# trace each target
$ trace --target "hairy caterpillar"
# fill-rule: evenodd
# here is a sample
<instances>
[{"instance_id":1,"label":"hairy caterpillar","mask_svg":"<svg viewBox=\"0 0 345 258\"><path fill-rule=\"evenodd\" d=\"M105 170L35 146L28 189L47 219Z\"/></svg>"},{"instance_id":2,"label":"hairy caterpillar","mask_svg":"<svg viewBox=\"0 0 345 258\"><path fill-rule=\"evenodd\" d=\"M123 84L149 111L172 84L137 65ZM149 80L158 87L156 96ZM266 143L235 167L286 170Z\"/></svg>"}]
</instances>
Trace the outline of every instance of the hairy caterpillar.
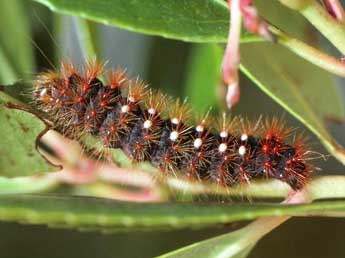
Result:
<instances>
[{"instance_id":1,"label":"hairy caterpillar","mask_svg":"<svg viewBox=\"0 0 345 258\"><path fill-rule=\"evenodd\" d=\"M291 133L291 129L286 129L284 124L277 119L258 121L256 125L251 123L244 119L234 118L229 121L223 116L217 128L211 128L212 121L206 113L193 125L188 121L190 112L186 104L179 101L173 101L161 92L148 89L143 81L128 78L124 71L119 69L108 72L107 84L103 83L98 77L104 73L102 64L93 60L86 64L82 71L78 71L70 62L62 63L60 72L51 71L42 73L37 76L33 93L34 105L55 123L55 129L67 136L76 139L85 134L90 134L100 138L105 147L112 148L121 148L133 161L148 161L168 175L179 173L189 178L201 180L208 180L227 186L249 182L253 178L275 178L287 183L295 190L302 189L314 167L307 163L308 152L305 148L301 137L294 137L292 143L288 143L287 139Z\"/></svg>"}]
</instances>

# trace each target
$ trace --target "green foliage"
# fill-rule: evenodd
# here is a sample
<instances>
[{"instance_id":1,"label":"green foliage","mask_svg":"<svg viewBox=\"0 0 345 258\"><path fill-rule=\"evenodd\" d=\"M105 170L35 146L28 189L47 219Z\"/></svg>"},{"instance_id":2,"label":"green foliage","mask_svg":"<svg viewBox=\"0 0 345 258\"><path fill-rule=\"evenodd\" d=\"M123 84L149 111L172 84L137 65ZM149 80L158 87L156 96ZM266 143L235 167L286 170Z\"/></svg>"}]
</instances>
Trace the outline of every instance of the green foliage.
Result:
<instances>
[{"instance_id":1,"label":"green foliage","mask_svg":"<svg viewBox=\"0 0 345 258\"><path fill-rule=\"evenodd\" d=\"M0 91L0 122L1 126L0 135L0 175L9 177L26 176L49 171L54 169L36 150L36 139L41 132L45 130L46 125L34 115L22 110L8 108L8 104L17 104L17 101L6 94Z\"/></svg>"},{"instance_id":2,"label":"green foliage","mask_svg":"<svg viewBox=\"0 0 345 258\"><path fill-rule=\"evenodd\" d=\"M345 213L345 203L341 201L323 202L317 202L309 204L286 205L272 204L206 204L184 203L151 203L143 204L120 202L97 198L45 195L42 194L37 196L33 195L4 195L0 196L0 218L4 221L18 221L35 224L44 224L67 227L106 231L120 229L124 227L128 230L148 229L153 230L157 229L198 228L223 223L227 223L239 220L250 220L269 215L279 216L288 215L301 216L305 215L312 216L343 216Z\"/></svg>"},{"instance_id":3,"label":"green foliage","mask_svg":"<svg viewBox=\"0 0 345 258\"><path fill-rule=\"evenodd\" d=\"M185 94L188 98L189 103L199 112L202 110L206 111L210 107L214 108L218 107L217 91L220 85L220 68L222 57L222 49L215 44L199 44L194 46L190 55L188 64L186 85L185 88L186 93ZM200 92L207 93L205 94L200 94Z\"/></svg>"},{"instance_id":4,"label":"green foliage","mask_svg":"<svg viewBox=\"0 0 345 258\"><path fill-rule=\"evenodd\" d=\"M40 173L55 170L35 150L36 137L45 129L45 124L34 115L22 110L8 109L8 103L19 103L17 98L22 99L25 86L21 84L17 87L11 86L4 92L0 92L0 200L0 220L90 230L109 232L124 230L128 231L207 227L230 222L263 218L267 221L279 219L286 220L290 216L314 216L345 217L345 202L333 200L309 203L317 199L344 198L344 176L316 178L309 183L302 193L307 203L291 205L257 203L243 204L218 203L214 204L182 203L153 203L141 204L87 197L40 194L44 191L56 189L69 180L54 174L35 176ZM193 45L186 73L185 94L197 111L206 110L208 106L220 107L217 97L220 81L220 65L223 52L221 43L227 42L229 12L224 0L173 0L169 1L107 0L35 0L56 12L78 16L78 39L86 56L96 56L97 48L94 44L96 26L83 18L138 32L191 42L202 42L207 44ZM241 37L241 69L257 86L310 129L321 141L331 154L345 164L345 156L324 125L325 116L344 117L344 107L332 76L277 44L265 42L260 38L243 31ZM0 3L2 10L0 34L4 40L0 44L0 83L9 84L34 72L34 64L28 22L22 1L14 0ZM224 257L245 258L260 238L280 223L265 229L266 224L257 221L241 229L176 250L161 257ZM277 1L255 0L256 4L261 15L278 28L306 42L318 45L310 31L310 26L301 15L280 5ZM98 182L91 182L79 187L72 184L70 193L93 194L95 189L109 197L118 190L117 186L104 177ZM280 190L268 189L253 181L250 190L244 189L252 197L279 197L287 194L287 189L278 185ZM108 157L124 168L146 171L152 169L148 164L133 164L120 150L113 150ZM187 194L184 180L173 183L167 180L166 184L175 190ZM88 139L83 143L91 149L97 149L100 144L94 139ZM162 191L159 181L157 188L162 200L171 193ZM17 195L21 193L40 193L36 195ZM207 193L216 193L215 188L209 188ZM227 195L239 195L235 190Z\"/></svg>"},{"instance_id":5,"label":"green foliage","mask_svg":"<svg viewBox=\"0 0 345 258\"><path fill-rule=\"evenodd\" d=\"M17 177L13 178L7 177L0 177L0 194L4 194L37 193L41 193L45 191L47 191L53 188L57 185L58 182L53 178L55 177L47 177L44 175L40 175L42 176L28 177Z\"/></svg>"},{"instance_id":6,"label":"green foliage","mask_svg":"<svg viewBox=\"0 0 345 258\"><path fill-rule=\"evenodd\" d=\"M137 0L130 0L126 1L116 0L110 2L106 0L79 0L75 1L63 0L35 0L47 6L53 11L80 16L84 18L111 25L139 32L187 41L200 42L226 42L229 21L226 5L222 0L173 0L168 2L163 0L147 2L144 4ZM247 33L243 33L243 40L258 40L258 37L252 36Z\"/></svg>"},{"instance_id":7,"label":"green foliage","mask_svg":"<svg viewBox=\"0 0 345 258\"><path fill-rule=\"evenodd\" d=\"M241 258L245 258L250 252L255 245L257 241L249 241L243 236L250 234L247 228L242 228L244 229L237 230L227 234L212 238L199 242L193 244L173 251L158 257L161 258L172 258L176 257L189 258L196 258L200 257L211 258L220 256L222 257Z\"/></svg>"},{"instance_id":8,"label":"green foliage","mask_svg":"<svg viewBox=\"0 0 345 258\"><path fill-rule=\"evenodd\" d=\"M9 1L0 1L0 9L2 13L0 17L0 35L1 39L0 48L0 60L1 64L0 69L0 83L7 84L13 83L19 79L28 78L34 72L34 64L32 44L31 45L30 38L31 38L28 23L28 19L27 14L24 10L24 3L19 0L13 0Z\"/></svg>"},{"instance_id":9,"label":"green foliage","mask_svg":"<svg viewBox=\"0 0 345 258\"><path fill-rule=\"evenodd\" d=\"M241 67L243 72L253 81L267 94L281 105L310 129L323 142L325 146L330 152L334 152L334 141L325 127L324 121L327 116L332 117L344 117L344 108L338 90L332 77L329 73L311 64L282 47L271 43L246 43L241 46Z\"/></svg>"}]
</instances>

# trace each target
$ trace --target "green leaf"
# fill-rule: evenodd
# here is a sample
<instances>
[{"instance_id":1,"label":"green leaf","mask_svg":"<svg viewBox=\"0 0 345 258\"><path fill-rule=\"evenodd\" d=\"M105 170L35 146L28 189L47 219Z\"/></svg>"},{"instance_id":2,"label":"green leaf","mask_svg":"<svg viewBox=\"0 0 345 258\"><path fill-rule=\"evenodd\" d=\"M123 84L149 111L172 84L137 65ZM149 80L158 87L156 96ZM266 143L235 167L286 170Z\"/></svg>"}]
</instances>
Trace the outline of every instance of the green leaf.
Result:
<instances>
[{"instance_id":1,"label":"green leaf","mask_svg":"<svg viewBox=\"0 0 345 258\"><path fill-rule=\"evenodd\" d=\"M110 2L106 0L34 0L47 6L52 10L57 12L79 16L84 18L138 32L170 38L194 42L227 42L229 18L229 12L225 1L219 0L172 0L168 1L160 0L142 3L137 0L114 0ZM305 38L305 29L306 21L302 16L292 11L273 0L256 0L255 4L266 19L274 24L295 35ZM242 41L262 41L260 37L243 32L242 37ZM288 17L288 21L284 18Z\"/></svg>"},{"instance_id":2,"label":"green leaf","mask_svg":"<svg viewBox=\"0 0 345 258\"><path fill-rule=\"evenodd\" d=\"M189 102L195 110L206 110L211 107L217 107L219 101L217 101L217 90L221 81L220 74L220 67L222 59L223 51L217 44L198 44L193 46L189 59L187 71L187 78L185 90L188 97Z\"/></svg>"},{"instance_id":3,"label":"green leaf","mask_svg":"<svg viewBox=\"0 0 345 258\"><path fill-rule=\"evenodd\" d=\"M244 258L248 255L255 245L256 243L247 242L243 242L244 234L247 233L244 228L236 231L216 237L201 241L193 244L173 251L163 255L159 256L159 258L172 258L176 257L181 258L212 258L216 257L223 258Z\"/></svg>"},{"instance_id":4,"label":"green leaf","mask_svg":"<svg viewBox=\"0 0 345 258\"><path fill-rule=\"evenodd\" d=\"M13 0L9 1L0 1L1 16L0 17L0 37L3 39L0 44L0 60L1 64L0 69L0 83L9 84L19 79L25 78L33 73L34 69L34 62L32 45L30 41L30 34L28 17L23 7L24 1L18 0Z\"/></svg>"},{"instance_id":5,"label":"green leaf","mask_svg":"<svg viewBox=\"0 0 345 258\"><path fill-rule=\"evenodd\" d=\"M193 244L171 252L160 257L206 257L233 258L243 258L247 256L259 240L275 228L289 219L289 216L282 216L278 217L268 217L259 219L238 230L216 237Z\"/></svg>"},{"instance_id":6,"label":"green leaf","mask_svg":"<svg viewBox=\"0 0 345 258\"><path fill-rule=\"evenodd\" d=\"M0 175L9 177L30 175L54 170L55 168L48 163L36 150L36 139L41 132L46 128L45 124L34 115L25 111L16 109L12 109L8 107L9 102L16 105L17 101L4 93L0 91L0 122L1 126L0 137Z\"/></svg>"},{"instance_id":7,"label":"green leaf","mask_svg":"<svg viewBox=\"0 0 345 258\"><path fill-rule=\"evenodd\" d=\"M49 190L58 185L59 182L58 182L56 178L52 177L47 177L43 175L44 176L40 176L20 177L12 178L0 177L0 194L5 194L34 193L38 193Z\"/></svg>"},{"instance_id":8,"label":"green leaf","mask_svg":"<svg viewBox=\"0 0 345 258\"><path fill-rule=\"evenodd\" d=\"M264 17L266 21L274 25L290 35L306 42L315 41L312 28L304 17L299 13L283 5L279 1L273 0L254 0L254 4L257 9L260 16Z\"/></svg>"},{"instance_id":9,"label":"green leaf","mask_svg":"<svg viewBox=\"0 0 345 258\"><path fill-rule=\"evenodd\" d=\"M0 61L1 65L0 72L0 82L8 83L12 83L16 81L18 76L17 75L16 70L15 72L14 67L12 67L9 60L5 54L2 48L0 48Z\"/></svg>"},{"instance_id":10,"label":"green leaf","mask_svg":"<svg viewBox=\"0 0 345 258\"><path fill-rule=\"evenodd\" d=\"M111 1L105 0L35 0L49 7L51 10L62 13L80 16L84 18L111 25L135 31L153 35L159 35L164 37L196 42L225 42L227 38L229 19L229 13L225 2L221 0L166 0L146 1L144 4L137 0L115 0ZM250 35L244 31L242 38L245 40L261 40L256 36Z\"/></svg>"},{"instance_id":11,"label":"green leaf","mask_svg":"<svg viewBox=\"0 0 345 258\"><path fill-rule=\"evenodd\" d=\"M109 230L123 227L134 230L145 229L151 230L164 228L166 229L203 227L221 223L228 223L240 220L251 220L259 217L268 216L276 216L291 215L302 216L306 215L311 216L333 216L340 217L345 216L345 201L319 202L308 204L292 205L270 204L224 204L168 203L145 203L147 204L119 202L107 199L102 199L83 197L74 197L47 195L0 195L0 220L7 221L19 221L34 224L44 224L88 229Z\"/></svg>"},{"instance_id":12,"label":"green leaf","mask_svg":"<svg viewBox=\"0 0 345 258\"><path fill-rule=\"evenodd\" d=\"M344 115L344 108L338 91L332 77L330 74L302 59L283 47L270 43L258 42L256 43L245 43L241 45L241 70L263 90L267 94L282 106L310 129L322 142L327 149L345 163L345 154L337 153L338 147L325 127L324 121L327 116L338 117Z\"/></svg>"}]
</instances>

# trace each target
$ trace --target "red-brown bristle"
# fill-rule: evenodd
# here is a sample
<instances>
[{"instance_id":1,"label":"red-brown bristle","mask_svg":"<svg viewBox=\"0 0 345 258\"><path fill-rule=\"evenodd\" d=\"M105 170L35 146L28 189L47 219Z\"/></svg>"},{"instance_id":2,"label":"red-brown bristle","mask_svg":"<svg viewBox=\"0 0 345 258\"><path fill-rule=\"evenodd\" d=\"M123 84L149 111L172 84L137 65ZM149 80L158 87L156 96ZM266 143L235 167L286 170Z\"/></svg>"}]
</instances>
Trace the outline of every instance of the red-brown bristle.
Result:
<instances>
[{"instance_id":1,"label":"red-brown bristle","mask_svg":"<svg viewBox=\"0 0 345 258\"><path fill-rule=\"evenodd\" d=\"M111 70L108 74L108 80L110 88L113 89L124 86L128 81L128 79L126 75L126 71L121 69L117 69L115 70Z\"/></svg>"},{"instance_id":2,"label":"red-brown bristle","mask_svg":"<svg viewBox=\"0 0 345 258\"><path fill-rule=\"evenodd\" d=\"M159 115L165 110L166 110L167 105L167 101L168 97L167 95L158 90L154 91L153 90L149 90L147 96L147 97L144 102L145 107L149 112L151 108L152 109L155 111L150 113L152 115L156 114Z\"/></svg>"},{"instance_id":3,"label":"red-brown bristle","mask_svg":"<svg viewBox=\"0 0 345 258\"><path fill-rule=\"evenodd\" d=\"M206 129L206 128L210 128L214 121L211 117L210 115L211 109L209 109L206 113L200 114L196 114L195 119L194 118L193 122L196 126L200 126Z\"/></svg>"},{"instance_id":4,"label":"red-brown bristle","mask_svg":"<svg viewBox=\"0 0 345 258\"><path fill-rule=\"evenodd\" d=\"M70 60L65 60L61 62L61 67L60 71L62 76L65 81L67 81L69 77L73 74L76 74L76 70L74 66Z\"/></svg>"},{"instance_id":5,"label":"red-brown bristle","mask_svg":"<svg viewBox=\"0 0 345 258\"><path fill-rule=\"evenodd\" d=\"M103 62L101 62L96 59L92 59L87 62L86 63L83 70L84 77L85 81L86 81L89 83L94 79L104 72L105 63Z\"/></svg>"},{"instance_id":6,"label":"red-brown bristle","mask_svg":"<svg viewBox=\"0 0 345 258\"><path fill-rule=\"evenodd\" d=\"M288 127L286 125L282 118L279 119L274 117L275 118L269 119L271 118L266 118L264 122L263 137L267 139L274 137L280 141L283 141L289 137L294 130L294 128Z\"/></svg>"},{"instance_id":7,"label":"red-brown bristle","mask_svg":"<svg viewBox=\"0 0 345 258\"><path fill-rule=\"evenodd\" d=\"M216 127L217 131L221 133L225 131L228 135L237 133L236 132L238 127L239 119L240 118L236 117L231 118L231 117L226 115L226 113L224 113L221 115L222 116L217 118ZM224 138L226 138L225 136Z\"/></svg>"},{"instance_id":8,"label":"red-brown bristle","mask_svg":"<svg viewBox=\"0 0 345 258\"><path fill-rule=\"evenodd\" d=\"M183 102L182 103L180 99L176 99L175 101L172 101L172 103L169 103L170 108L169 109L168 114L172 123L175 124L179 124L183 122L184 123L188 122L189 119L191 114L191 110L187 103Z\"/></svg>"},{"instance_id":9,"label":"red-brown bristle","mask_svg":"<svg viewBox=\"0 0 345 258\"><path fill-rule=\"evenodd\" d=\"M263 129L261 119L260 117L257 121L251 121L247 118L239 118L238 121L238 132L236 133L243 135L261 135Z\"/></svg>"},{"instance_id":10,"label":"red-brown bristle","mask_svg":"<svg viewBox=\"0 0 345 258\"><path fill-rule=\"evenodd\" d=\"M127 99L128 103L139 103L143 101L145 99L148 92L146 83L138 79L135 80L133 80L129 81L128 85Z\"/></svg>"}]
</instances>

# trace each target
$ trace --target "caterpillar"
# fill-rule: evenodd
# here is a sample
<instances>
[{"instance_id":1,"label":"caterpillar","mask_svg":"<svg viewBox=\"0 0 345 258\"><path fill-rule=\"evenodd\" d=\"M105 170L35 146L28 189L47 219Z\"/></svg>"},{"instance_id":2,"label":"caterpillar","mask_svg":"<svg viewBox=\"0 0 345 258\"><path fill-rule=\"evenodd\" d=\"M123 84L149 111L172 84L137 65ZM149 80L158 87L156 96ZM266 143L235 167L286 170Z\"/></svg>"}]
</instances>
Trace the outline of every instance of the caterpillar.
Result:
<instances>
[{"instance_id":1,"label":"caterpillar","mask_svg":"<svg viewBox=\"0 0 345 258\"><path fill-rule=\"evenodd\" d=\"M83 69L78 69L70 62L63 62L59 71L49 71L39 74L35 80L32 96L35 107L54 123L54 129L71 138L78 139L87 133L99 138L106 148L121 148L134 162L148 161L167 175L179 174L191 179L204 180L227 186L249 183L254 178L274 178L287 183L294 191L303 188L314 168L307 161L308 151L301 136L295 136L289 144L288 140L292 133L292 129L287 128L281 120L275 118L253 123L237 117L229 119L224 115L219 119L218 126L211 126L214 122L207 113L191 122L190 110L185 102L175 101L160 91L149 89L143 81L129 78L124 70L117 69L106 72L102 63L95 60L87 62ZM98 77L107 75L106 84Z\"/></svg>"}]
</instances>

